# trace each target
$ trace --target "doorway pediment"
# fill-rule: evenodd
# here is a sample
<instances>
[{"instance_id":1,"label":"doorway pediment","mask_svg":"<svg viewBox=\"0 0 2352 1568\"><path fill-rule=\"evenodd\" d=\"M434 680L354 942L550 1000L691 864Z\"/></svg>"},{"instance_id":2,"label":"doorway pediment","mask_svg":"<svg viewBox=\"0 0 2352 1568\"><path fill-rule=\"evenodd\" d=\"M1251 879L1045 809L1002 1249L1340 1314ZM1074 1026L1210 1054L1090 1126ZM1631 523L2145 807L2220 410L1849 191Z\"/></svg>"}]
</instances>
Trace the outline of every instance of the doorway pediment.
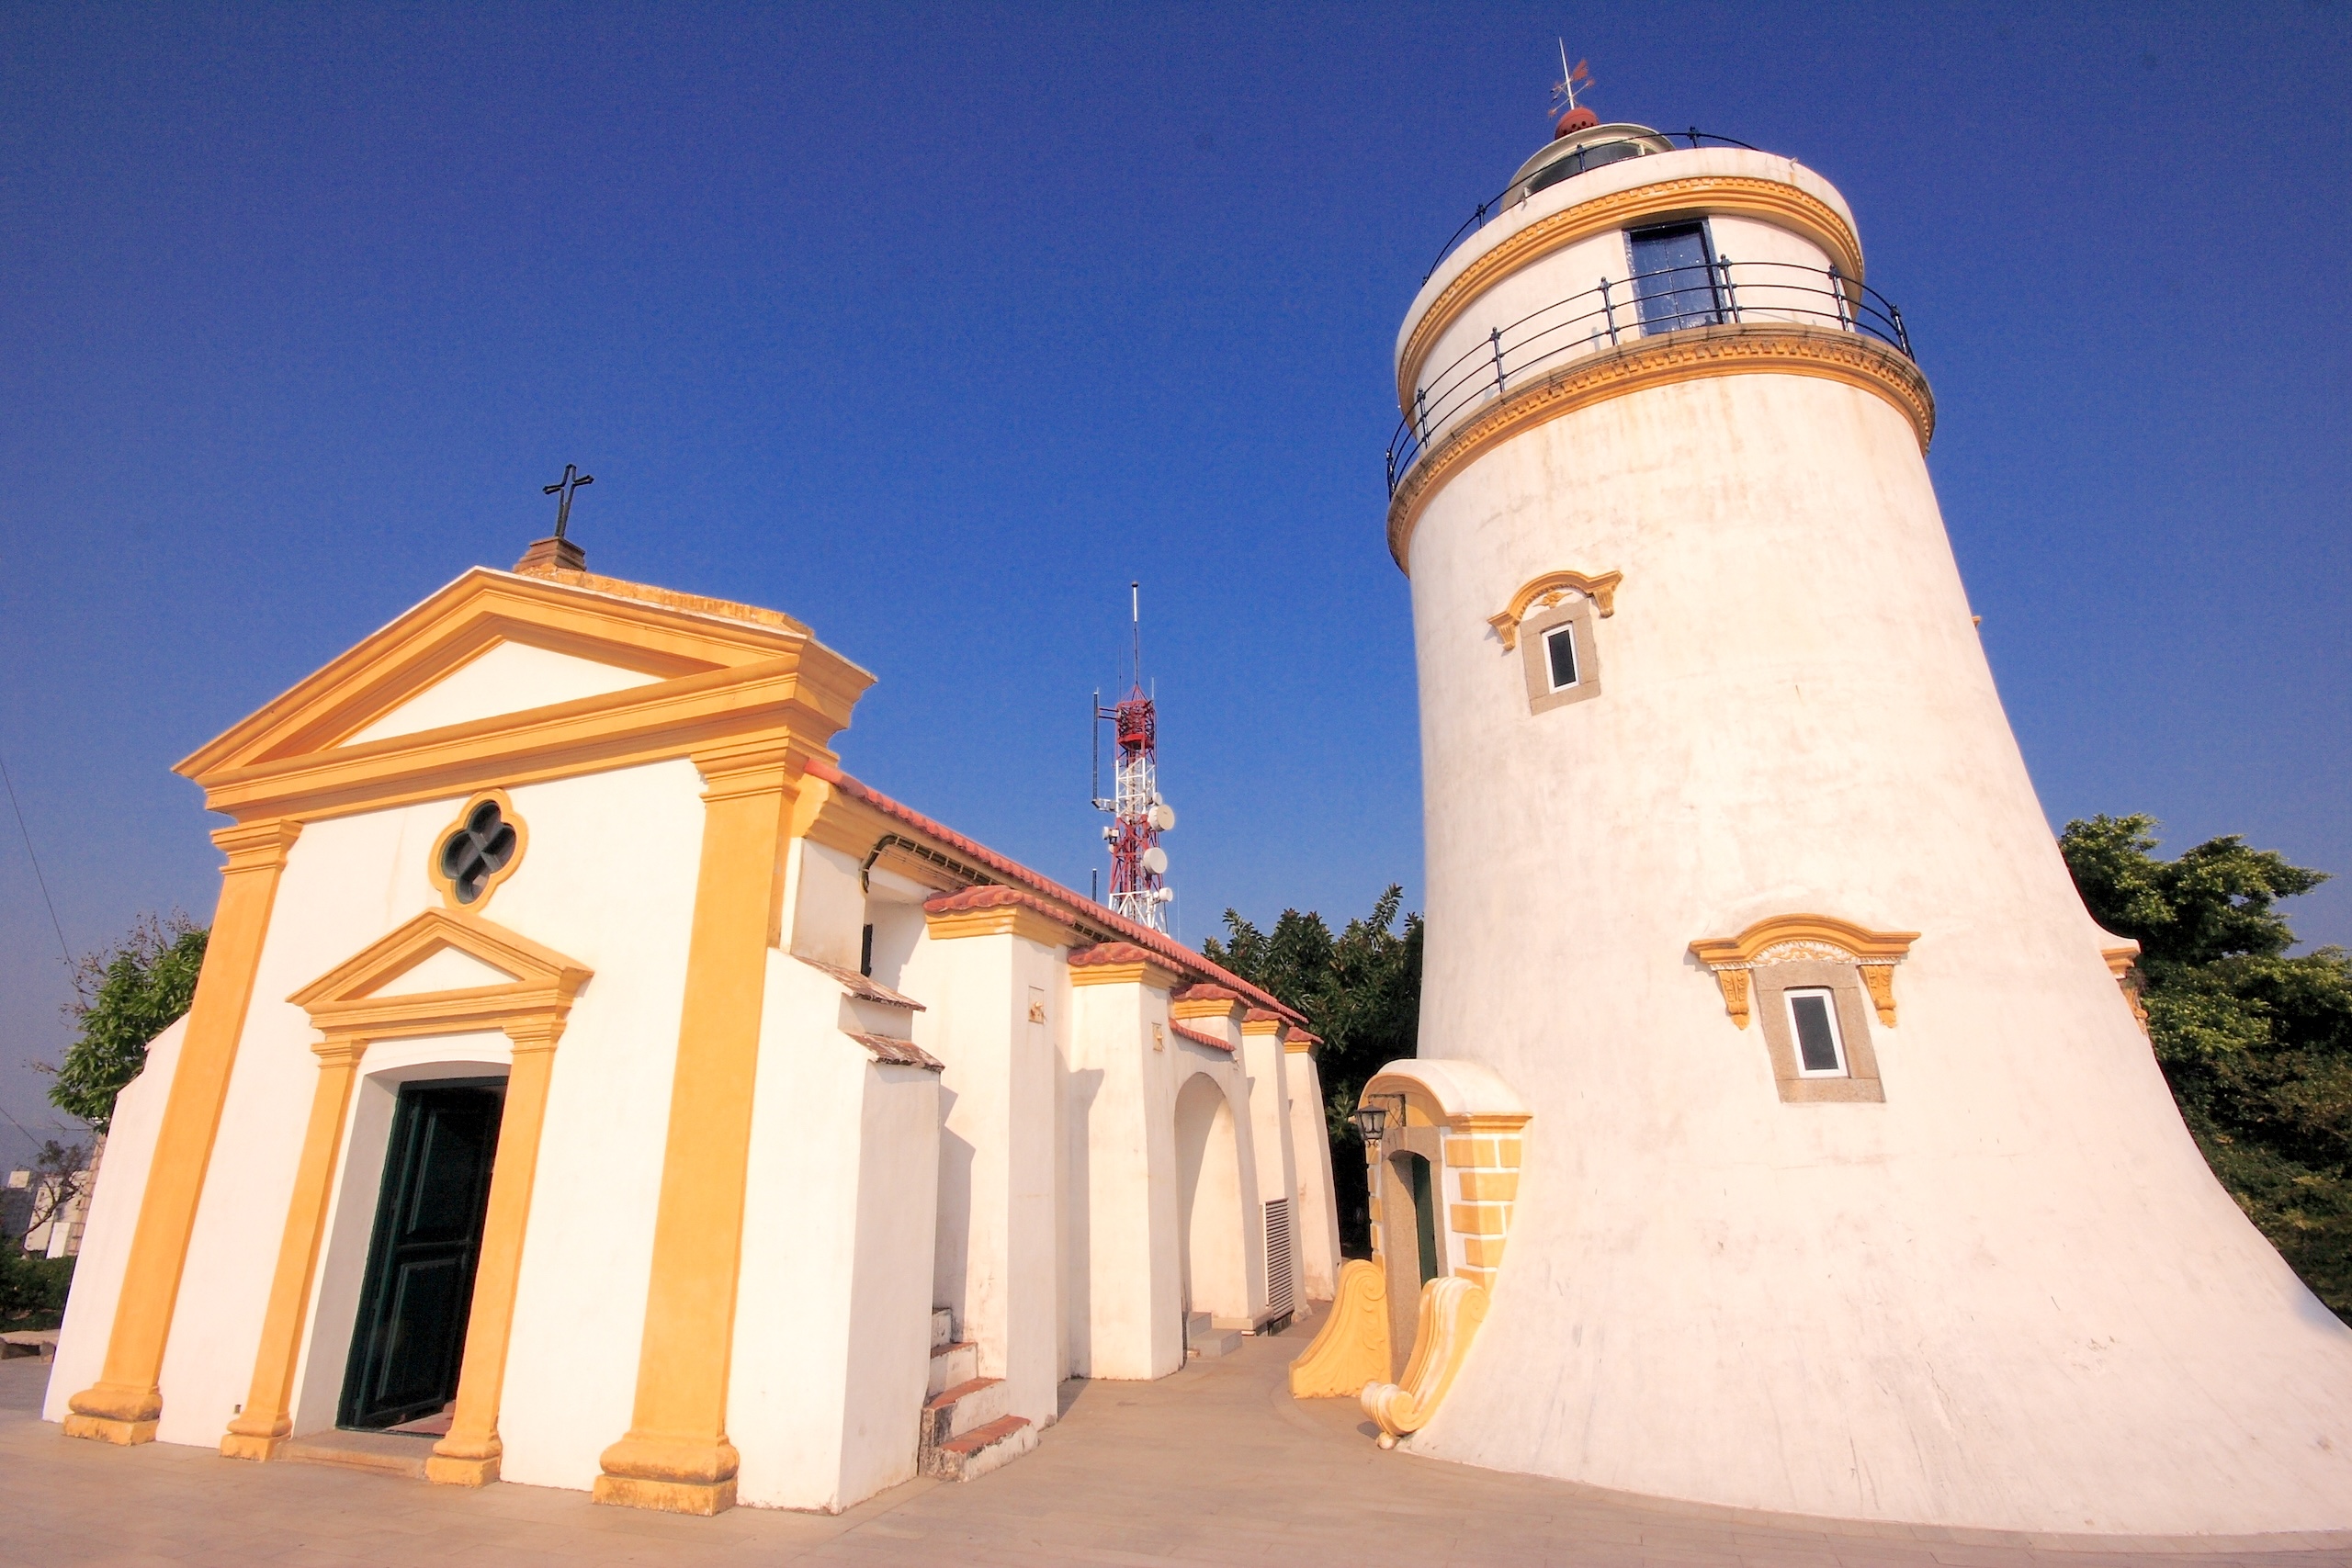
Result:
<instances>
[{"instance_id":1,"label":"doorway pediment","mask_svg":"<svg viewBox=\"0 0 2352 1568\"><path fill-rule=\"evenodd\" d=\"M288 998L307 1010L313 1026L331 1038L386 1038L526 1025L560 1030L564 1016L593 971L574 959L491 921L440 908L422 913Z\"/></svg>"}]
</instances>

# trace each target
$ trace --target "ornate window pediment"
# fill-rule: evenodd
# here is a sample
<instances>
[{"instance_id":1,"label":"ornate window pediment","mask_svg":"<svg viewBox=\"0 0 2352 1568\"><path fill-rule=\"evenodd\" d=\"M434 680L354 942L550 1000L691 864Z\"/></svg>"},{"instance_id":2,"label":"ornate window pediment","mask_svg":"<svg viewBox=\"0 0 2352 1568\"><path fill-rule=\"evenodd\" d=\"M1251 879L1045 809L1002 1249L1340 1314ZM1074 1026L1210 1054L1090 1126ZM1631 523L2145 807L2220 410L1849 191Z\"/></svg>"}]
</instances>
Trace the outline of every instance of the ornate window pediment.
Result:
<instances>
[{"instance_id":1,"label":"ornate window pediment","mask_svg":"<svg viewBox=\"0 0 2352 1568\"><path fill-rule=\"evenodd\" d=\"M1750 1022L1750 974L1758 968L1786 963L1826 963L1857 965L1880 1021L1892 1027L1896 1021L1892 967L1903 960L1920 933L1914 931L1874 931L1832 917L1792 913L1757 921L1735 937L1701 939L1690 943L1690 952L1715 976L1728 1014L1742 1030Z\"/></svg>"}]
</instances>

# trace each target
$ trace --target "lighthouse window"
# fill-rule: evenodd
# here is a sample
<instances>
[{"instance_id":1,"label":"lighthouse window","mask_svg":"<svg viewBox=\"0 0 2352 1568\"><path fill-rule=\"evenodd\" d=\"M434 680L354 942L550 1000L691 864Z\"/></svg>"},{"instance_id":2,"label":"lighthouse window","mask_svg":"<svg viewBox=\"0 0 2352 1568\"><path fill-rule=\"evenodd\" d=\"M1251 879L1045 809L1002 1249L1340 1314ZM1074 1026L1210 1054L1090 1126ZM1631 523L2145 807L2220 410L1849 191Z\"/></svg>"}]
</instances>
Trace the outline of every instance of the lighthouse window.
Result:
<instances>
[{"instance_id":1,"label":"lighthouse window","mask_svg":"<svg viewBox=\"0 0 2352 1568\"><path fill-rule=\"evenodd\" d=\"M1521 623L1517 638L1530 712L1537 715L1553 708L1599 696L1601 683L1600 651L1595 637L1591 601L1574 594L1532 615Z\"/></svg>"},{"instance_id":2,"label":"lighthouse window","mask_svg":"<svg viewBox=\"0 0 2352 1568\"><path fill-rule=\"evenodd\" d=\"M1574 624L1572 623L1544 635L1550 685L1555 692L1572 687L1578 682Z\"/></svg>"},{"instance_id":3,"label":"lighthouse window","mask_svg":"<svg viewBox=\"0 0 2352 1568\"><path fill-rule=\"evenodd\" d=\"M1668 332L1718 322L1723 319L1714 270L1714 257L1704 223L1685 223L1629 231L1628 238L1634 288L1644 333Z\"/></svg>"},{"instance_id":4,"label":"lighthouse window","mask_svg":"<svg viewBox=\"0 0 2352 1568\"><path fill-rule=\"evenodd\" d=\"M1840 1077L1846 1074L1844 1056L1837 1025L1832 993L1826 988L1789 989L1784 995L1797 1044L1801 1077Z\"/></svg>"}]
</instances>

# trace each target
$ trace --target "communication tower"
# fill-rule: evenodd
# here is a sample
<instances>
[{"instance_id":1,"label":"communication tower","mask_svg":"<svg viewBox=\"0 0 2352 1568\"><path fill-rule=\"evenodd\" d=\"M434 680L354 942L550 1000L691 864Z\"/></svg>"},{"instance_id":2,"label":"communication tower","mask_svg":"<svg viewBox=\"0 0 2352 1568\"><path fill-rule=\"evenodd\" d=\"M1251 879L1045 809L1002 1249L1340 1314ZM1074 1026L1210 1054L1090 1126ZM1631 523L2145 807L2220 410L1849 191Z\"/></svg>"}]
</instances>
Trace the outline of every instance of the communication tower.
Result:
<instances>
[{"instance_id":1,"label":"communication tower","mask_svg":"<svg viewBox=\"0 0 2352 1568\"><path fill-rule=\"evenodd\" d=\"M1163 932L1167 929L1166 908L1175 894L1161 881L1169 863L1159 838L1175 826L1175 814L1157 790L1156 705L1144 685L1140 660L1139 582L1131 582L1131 626L1135 681L1128 694L1112 706L1103 706L1098 689L1091 705L1095 761L1092 807L1113 818L1101 830L1112 857L1109 906L1114 911ZM1113 726L1116 749L1114 795L1103 798L1100 787L1100 743L1102 724Z\"/></svg>"}]
</instances>

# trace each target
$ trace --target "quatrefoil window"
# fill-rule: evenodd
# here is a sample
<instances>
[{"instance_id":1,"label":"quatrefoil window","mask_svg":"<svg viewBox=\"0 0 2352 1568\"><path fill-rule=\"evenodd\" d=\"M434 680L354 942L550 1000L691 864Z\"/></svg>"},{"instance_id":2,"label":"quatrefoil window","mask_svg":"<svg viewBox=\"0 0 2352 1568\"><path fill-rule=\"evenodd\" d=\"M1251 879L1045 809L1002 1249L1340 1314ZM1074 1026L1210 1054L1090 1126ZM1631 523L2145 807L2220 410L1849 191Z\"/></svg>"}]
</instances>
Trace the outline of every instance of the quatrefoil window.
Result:
<instances>
[{"instance_id":1,"label":"quatrefoil window","mask_svg":"<svg viewBox=\"0 0 2352 1568\"><path fill-rule=\"evenodd\" d=\"M492 792L469 802L456 822L438 840L433 864L434 878L449 902L461 908L482 902L516 863L523 847L522 825L503 792Z\"/></svg>"}]
</instances>

